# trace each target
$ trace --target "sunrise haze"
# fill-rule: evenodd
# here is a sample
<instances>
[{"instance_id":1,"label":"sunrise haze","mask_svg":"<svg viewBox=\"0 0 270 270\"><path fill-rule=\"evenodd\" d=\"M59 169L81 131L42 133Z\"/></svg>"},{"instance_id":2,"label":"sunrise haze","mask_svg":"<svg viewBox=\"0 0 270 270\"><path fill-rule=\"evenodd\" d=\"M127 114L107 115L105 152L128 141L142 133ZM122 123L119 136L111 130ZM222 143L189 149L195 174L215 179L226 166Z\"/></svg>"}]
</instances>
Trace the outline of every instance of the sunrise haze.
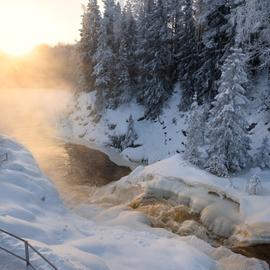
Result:
<instances>
[{"instance_id":1,"label":"sunrise haze","mask_svg":"<svg viewBox=\"0 0 270 270\"><path fill-rule=\"evenodd\" d=\"M74 43L79 37L79 33L78 29L80 28L82 11L82 5L86 3L86 0L6 0L2 0L0 3L0 35L1 39L0 46L0 50L13 55L20 55L29 51L36 45L45 43L52 45L59 43Z\"/></svg>"}]
</instances>

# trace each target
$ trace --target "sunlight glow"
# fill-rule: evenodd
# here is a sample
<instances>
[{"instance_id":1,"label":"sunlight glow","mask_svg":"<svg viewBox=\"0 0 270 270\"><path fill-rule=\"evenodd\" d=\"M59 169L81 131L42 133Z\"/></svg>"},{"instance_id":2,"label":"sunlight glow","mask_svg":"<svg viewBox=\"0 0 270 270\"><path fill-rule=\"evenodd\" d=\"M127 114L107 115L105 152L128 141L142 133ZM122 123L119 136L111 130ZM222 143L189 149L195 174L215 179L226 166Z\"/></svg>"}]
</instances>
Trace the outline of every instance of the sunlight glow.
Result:
<instances>
[{"instance_id":1,"label":"sunlight glow","mask_svg":"<svg viewBox=\"0 0 270 270\"><path fill-rule=\"evenodd\" d=\"M85 0L19 0L0 0L0 50L16 56L24 54L31 50L34 46L45 43L52 45L60 42L65 43L72 43L79 38L79 32L82 10L81 5L87 1Z\"/></svg>"}]
</instances>

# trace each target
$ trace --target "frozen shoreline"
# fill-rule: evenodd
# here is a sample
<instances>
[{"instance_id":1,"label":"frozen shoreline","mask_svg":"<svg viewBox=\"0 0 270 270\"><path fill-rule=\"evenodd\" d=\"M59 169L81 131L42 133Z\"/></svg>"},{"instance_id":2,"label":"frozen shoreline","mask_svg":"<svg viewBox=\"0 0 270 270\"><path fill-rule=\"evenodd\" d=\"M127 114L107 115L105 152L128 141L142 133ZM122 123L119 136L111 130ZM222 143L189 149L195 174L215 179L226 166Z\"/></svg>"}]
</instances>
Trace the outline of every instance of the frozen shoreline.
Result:
<instances>
[{"instance_id":1,"label":"frozen shoreline","mask_svg":"<svg viewBox=\"0 0 270 270\"><path fill-rule=\"evenodd\" d=\"M2 137L1 144L1 152L7 152L10 158L8 163L2 165L0 179L0 227L6 229L27 239L58 267L65 270L73 269L114 270L141 269L155 269L162 270L179 268L185 270L195 270L200 269L204 270L233 269L231 265L237 263L240 269L265 270L269 269L266 264L256 259L250 259L243 256L234 254L225 248L216 249L195 237L178 237L162 229L152 229L147 224L147 219L140 213L128 210L122 207L112 208L107 210L97 209L91 220L83 218L68 211L64 206L51 182L42 173L30 153L22 146L6 137ZM16 252L21 252L21 247L9 239L1 242ZM14 259L8 259L0 252L1 264L5 267L10 264L15 265ZM32 261L42 267L42 261L33 256ZM90 204L87 213L91 210Z\"/></svg>"},{"instance_id":2,"label":"frozen shoreline","mask_svg":"<svg viewBox=\"0 0 270 270\"><path fill-rule=\"evenodd\" d=\"M145 167L139 166L128 176L122 179L116 184L112 184L114 190L124 185L124 190L140 187L140 192L142 193L153 186L160 192L172 192L177 198L180 193L184 193L181 189L183 185L192 185L194 188L201 189L206 193L214 193L221 198L225 198L236 202L239 206L237 213L237 222L234 221L231 229L235 232L232 239L242 245L262 244L270 242L270 210L264 208L270 201L270 170L263 171L257 168L251 169L239 176L228 178L217 177L203 170L201 170L184 161L180 154L173 155L172 147L176 148L176 137L180 141L185 141L184 133L180 131L185 129L185 117L180 114L176 115L175 121L178 123L178 129L170 120L177 107L177 98L170 101L170 103L159 123L142 123L138 120L135 125L135 129L139 134L139 139L135 142L142 145L138 148L128 148L121 153L116 155L123 157L119 160L141 160L145 158L150 161L151 165ZM64 125L72 139L87 146L93 142L99 145L108 143L109 135L120 135L124 133L126 129L126 120L128 112L139 119L141 113L140 106L134 104L124 105L115 111L108 110L102 118L101 123L95 124L88 115L94 99L93 93L82 93L71 107L71 112ZM262 181L263 190L260 196L249 195L246 190L247 181L256 174L259 174ZM208 202L201 206L201 210L210 206L212 199L207 195L204 201ZM162 143L164 130L166 126L166 139L165 144ZM130 197L124 199L130 201L134 199L132 192ZM115 130L110 130L110 125L116 126ZM209 227L214 228L215 224L210 222ZM120 189L119 196L125 191ZM254 142L259 143L254 136L253 137ZM157 131L150 134L151 129ZM98 149L106 153L100 146ZM165 127L160 126L161 122ZM200 193L196 195L200 198ZM262 134L259 135L261 140ZM105 195L112 195L109 193ZM160 159L161 161L155 162Z\"/></svg>"}]
</instances>

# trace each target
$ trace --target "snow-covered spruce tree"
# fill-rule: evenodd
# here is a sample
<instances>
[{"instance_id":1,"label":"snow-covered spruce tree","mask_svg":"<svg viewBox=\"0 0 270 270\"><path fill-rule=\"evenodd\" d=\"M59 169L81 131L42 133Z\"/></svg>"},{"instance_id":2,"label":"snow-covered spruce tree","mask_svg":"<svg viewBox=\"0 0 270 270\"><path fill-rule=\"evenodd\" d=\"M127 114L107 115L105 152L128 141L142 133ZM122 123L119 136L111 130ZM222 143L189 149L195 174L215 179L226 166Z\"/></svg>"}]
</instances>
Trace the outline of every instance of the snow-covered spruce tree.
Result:
<instances>
[{"instance_id":1,"label":"snow-covered spruce tree","mask_svg":"<svg viewBox=\"0 0 270 270\"><path fill-rule=\"evenodd\" d=\"M244 52L248 55L248 66L251 75L254 75L255 81L259 76L261 81L263 77L265 87L260 87L259 89L262 101L263 101L263 109L270 112L270 0L260 0L256 1L250 0L246 0L241 2L242 4L238 7L235 13L236 29L236 43L243 48Z\"/></svg>"},{"instance_id":2,"label":"snow-covered spruce tree","mask_svg":"<svg viewBox=\"0 0 270 270\"><path fill-rule=\"evenodd\" d=\"M129 147L133 147L134 146L134 142L138 139L138 136L134 128L134 121L132 115L130 115L128 122L128 126L127 131L125 137L125 139L122 144L122 149L125 149Z\"/></svg>"},{"instance_id":3,"label":"snow-covered spruce tree","mask_svg":"<svg viewBox=\"0 0 270 270\"><path fill-rule=\"evenodd\" d=\"M145 108L145 117L148 119L155 119L161 112L165 102L167 101L171 94L173 89L172 74L171 70L172 64L172 58L170 36L170 30L167 25L168 21L168 16L167 11L163 4L163 0L158 0L155 2L152 0L145 0L145 4L140 17L139 26L139 38L138 42L139 46L137 53L140 60L139 64L140 68L139 84L140 86L137 99Z\"/></svg>"},{"instance_id":4,"label":"snow-covered spruce tree","mask_svg":"<svg viewBox=\"0 0 270 270\"><path fill-rule=\"evenodd\" d=\"M244 0L246 1L241 1L241 3L236 10L234 18L236 22L236 43L241 45L244 50L249 56L249 67L255 75L263 70L267 69L269 73L270 63L270 0L259 0L255 1L251 0Z\"/></svg>"},{"instance_id":5,"label":"snow-covered spruce tree","mask_svg":"<svg viewBox=\"0 0 270 270\"><path fill-rule=\"evenodd\" d=\"M200 152L199 147L203 145L204 139L204 125L202 121L203 120L203 115L202 110L199 106L197 100L197 95L196 92L193 98L193 102L191 106L191 110L189 111L188 120L187 139L186 143L186 147L184 156L188 161L197 166L200 166L202 161L201 153Z\"/></svg>"},{"instance_id":6,"label":"snow-covered spruce tree","mask_svg":"<svg viewBox=\"0 0 270 270\"><path fill-rule=\"evenodd\" d=\"M178 22L177 25L182 25L176 29L175 35L176 41L177 39L176 48L175 60L178 64L177 68L178 76L178 80L180 81L183 88L182 92L182 96L180 106L180 110L188 110L192 102L192 98L195 92L195 85L194 83L196 80L195 74L199 66L199 58L197 30L195 24L196 24L195 19L194 0L182 0L178 2L178 7L181 11L177 18ZM198 92L201 89L197 89Z\"/></svg>"},{"instance_id":7,"label":"snow-covered spruce tree","mask_svg":"<svg viewBox=\"0 0 270 270\"><path fill-rule=\"evenodd\" d=\"M196 3L197 11L196 9L197 23L197 34L200 38L197 45L199 49L199 65L195 74L194 75L194 87L198 94L200 100L205 99L212 101L217 93L217 86L216 82L221 78L221 68L225 60L229 53L229 49L233 46L234 40L234 32L235 25L231 22L232 10L234 6L230 0L211 0L207 1L199 0Z\"/></svg>"},{"instance_id":8,"label":"snow-covered spruce tree","mask_svg":"<svg viewBox=\"0 0 270 270\"><path fill-rule=\"evenodd\" d=\"M129 75L128 66L128 45L127 41L125 37L123 37L120 42L119 54L118 61L116 68L118 73L118 82L116 88L117 89L114 89L116 98L114 99L114 103L113 105L116 109L118 105L129 101L130 97L129 93L129 89L131 80ZM126 31L126 27L127 27L125 19L124 19L122 24L121 27L124 33ZM125 15L122 16L125 17Z\"/></svg>"},{"instance_id":9,"label":"snow-covered spruce tree","mask_svg":"<svg viewBox=\"0 0 270 270\"><path fill-rule=\"evenodd\" d=\"M250 140L248 136L247 129L248 124L245 119L244 108L247 103L246 92L245 87L248 81L246 72L245 71L245 55L243 54L241 49L233 49L231 53L227 58L222 68L222 75L219 83L218 94L215 98L209 122L209 133L208 131L209 148L208 152L209 156L205 166L207 170L219 176L227 176L232 172L237 172L248 166L250 159L248 151L250 148Z\"/></svg>"},{"instance_id":10,"label":"snow-covered spruce tree","mask_svg":"<svg viewBox=\"0 0 270 270\"><path fill-rule=\"evenodd\" d=\"M262 169L270 168L270 149L269 138L267 137L265 137L262 142L261 146L257 149L257 153L255 155L254 159L254 163Z\"/></svg>"},{"instance_id":11,"label":"snow-covered spruce tree","mask_svg":"<svg viewBox=\"0 0 270 270\"><path fill-rule=\"evenodd\" d=\"M100 29L100 22L101 18L99 8L96 0L89 0L82 19L82 27L80 33L81 38L77 46L78 50L79 60L80 61L79 68L80 77L79 82L79 89L82 91L94 91L96 78L94 74L95 59L94 56L97 50L98 45L98 41Z\"/></svg>"},{"instance_id":12,"label":"snow-covered spruce tree","mask_svg":"<svg viewBox=\"0 0 270 270\"><path fill-rule=\"evenodd\" d=\"M121 18L121 28L120 45L118 55L118 59L116 67L117 72L118 76L117 84L114 90L115 97L113 106L114 105L115 108L120 104L126 103L132 99L135 95L135 90L137 86L136 82L137 70L137 64L135 52L136 52L136 38L137 32L136 23L133 16L131 9L131 5L129 1L128 1L122 13Z\"/></svg>"},{"instance_id":13,"label":"snow-covered spruce tree","mask_svg":"<svg viewBox=\"0 0 270 270\"><path fill-rule=\"evenodd\" d=\"M117 2L114 7L114 20L113 24L114 40L114 50L116 54L119 50L121 39L122 31L121 27L122 23L122 12L121 7L119 2Z\"/></svg>"},{"instance_id":14,"label":"snow-covered spruce tree","mask_svg":"<svg viewBox=\"0 0 270 270\"><path fill-rule=\"evenodd\" d=\"M260 177L259 178L258 174L255 174L247 181L245 189L248 194L251 195L261 195L263 191L262 183Z\"/></svg>"},{"instance_id":15,"label":"snow-covered spruce tree","mask_svg":"<svg viewBox=\"0 0 270 270\"><path fill-rule=\"evenodd\" d=\"M134 96L136 94L135 92L137 88L138 60L137 62L136 54L137 46L138 46L137 39L138 33L137 24L135 20L134 15L132 11L132 3L128 0L126 2L126 4L124 10L125 17L124 18L126 21L126 27L123 29L122 34L122 39L127 45L127 63L129 78L130 79L129 86L129 91L130 96Z\"/></svg>"},{"instance_id":16,"label":"snow-covered spruce tree","mask_svg":"<svg viewBox=\"0 0 270 270\"><path fill-rule=\"evenodd\" d=\"M116 59L115 52L114 47L115 49L114 28L114 17L115 5L114 0L104 0L104 14L102 18L97 51L95 57L96 64L94 70L94 74L96 78L96 95L95 110L97 116L101 116L105 107L109 106L112 101L111 101L115 84L115 67Z\"/></svg>"}]
</instances>

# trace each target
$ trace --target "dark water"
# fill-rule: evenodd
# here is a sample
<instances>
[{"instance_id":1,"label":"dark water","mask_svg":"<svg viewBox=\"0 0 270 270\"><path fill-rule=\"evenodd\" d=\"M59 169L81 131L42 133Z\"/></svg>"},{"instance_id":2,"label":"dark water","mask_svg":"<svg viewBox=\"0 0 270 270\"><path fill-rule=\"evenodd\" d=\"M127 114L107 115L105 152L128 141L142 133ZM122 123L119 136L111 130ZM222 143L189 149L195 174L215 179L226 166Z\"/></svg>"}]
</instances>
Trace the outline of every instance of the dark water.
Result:
<instances>
[{"instance_id":1,"label":"dark water","mask_svg":"<svg viewBox=\"0 0 270 270\"><path fill-rule=\"evenodd\" d=\"M194 235L210 244L215 247L218 247L224 245L229 248L234 252L243 255L247 257L256 258L266 261L270 265L270 244L261 245L257 245L244 247L236 247L226 246L227 239L223 237L223 238L215 234L209 230L201 223L199 215L194 213L185 205L180 205L179 203L170 201L165 199L158 199L151 197L143 196L145 197L139 197L134 199L129 205L132 208L143 213L150 219L152 227L159 228L163 228L181 236ZM185 227L181 226L186 222L190 222L193 226Z\"/></svg>"},{"instance_id":2,"label":"dark water","mask_svg":"<svg viewBox=\"0 0 270 270\"><path fill-rule=\"evenodd\" d=\"M270 266L270 245L266 244L268 245L258 245L246 247L237 247L232 249L232 251L243 255L249 257L253 257L266 261Z\"/></svg>"},{"instance_id":3,"label":"dark water","mask_svg":"<svg viewBox=\"0 0 270 270\"><path fill-rule=\"evenodd\" d=\"M61 90L39 89L0 89L0 105L2 117L0 123L0 132L12 137L25 145L33 154L43 172L54 182L61 196L69 204L86 203L90 199L90 195L95 186L100 186L119 179L123 176L129 174L130 169L116 165L102 152L79 145L66 143L58 137L58 120L65 115L68 103L73 96L70 92Z\"/></svg>"},{"instance_id":4,"label":"dark water","mask_svg":"<svg viewBox=\"0 0 270 270\"><path fill-rule=\"evenodd\" d=\"M129 174L132 171L126 167L122 167L117 165L111 161L105 154L99 151L85 147L86 146L71 144L65 144L64 146L69 157L69 165L67 169L71 183L85 184L89 184L97 187L105 185L113 181L119 180L122 177Z\"/></svg>"}]
</instances>

